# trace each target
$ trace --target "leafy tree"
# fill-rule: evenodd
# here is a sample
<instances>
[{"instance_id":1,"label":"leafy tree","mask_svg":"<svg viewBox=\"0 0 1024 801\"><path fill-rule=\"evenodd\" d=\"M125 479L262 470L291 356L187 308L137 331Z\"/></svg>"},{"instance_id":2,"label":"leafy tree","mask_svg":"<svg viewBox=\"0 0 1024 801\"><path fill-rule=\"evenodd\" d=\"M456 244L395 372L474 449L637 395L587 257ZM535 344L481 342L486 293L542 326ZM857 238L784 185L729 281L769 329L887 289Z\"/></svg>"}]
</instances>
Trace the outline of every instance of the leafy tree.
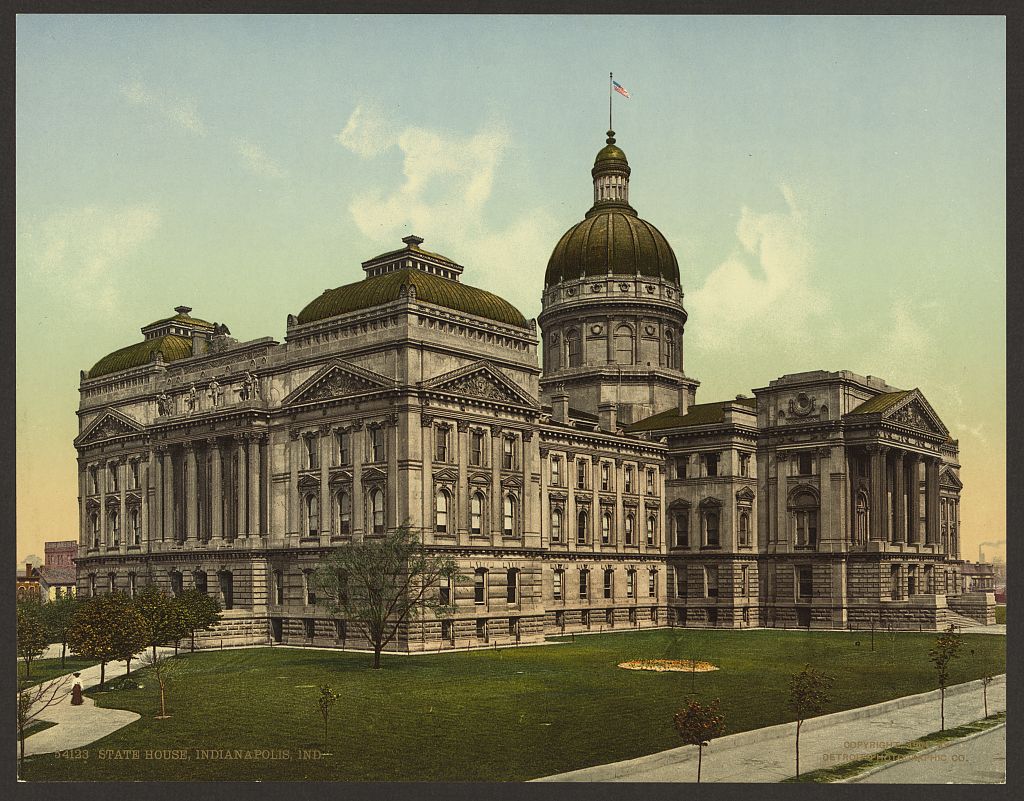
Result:
<instances>
[{"instance_id":1,"label":"leafy tree","mask_svg":"<svg viewBox=\"0 0 1024 801\"><path fill-rule=\"evenodd\" d=\"M789 707L796 715L796 776L800 776L799 755L799 743L802 724L806 718L821 714L825 706L833 699L827 694L835 678L806 664L803 669L791 676L790 683Z\"/></svg>"},{"instance_id":2,"label":"leafy tree","mask_svg":"<svg viewBox=\"0 0 1024 801\"><path fill-rule=\"evenodd\" d=\"M335 614L342 616L359 630L374 648L373 669L380 669L381 651L394 639L400 627L417 610L433 610L437 615L453 610L452 598L443 599L437 584L455 582L458 576L456 563L452 558L432 553L422 545L409 527L403 526L381 537L342 545L334 549L322 562L314 578L327 607Z\"/></svg>"},{"instance_id":3,"label":"leafy tree","mask_svg":"<svg viewBox=\"0 0 1024 801\"><path fill-rule=\"evenodd\" d=\"M70 691L68 687L71 681L71 676L67 675L24 688L18 692L17 707L17 724L19 744L19 772L23 777L26 731L30 724L39 719L41 715L46 709L62 700Z\"/></svg>"},{"instance_id":4,"label":"leafy tree","mask_svg":"<svg viewBox=\"0 0 1024 801\"><path fill-rule=\"evenodd\" d=\"M328 734L328 723L331 710L340 697L330 686L321 685L317 702L320 713L324 721L324 740L326 745Z\"/></svg>"},{"instance_id":5,"label":"leafy tree","mask_svg":"<svg viewBox=\"0 0 1024 801\"><path fill-rule=\"evenodd\" d=\"M988 686L994 681L993 677L989 674L982 678L984 710L984 715L986 719L988 717L987 696L987 692Z\"/></svg>"},{"instance_id":6,"label":"leafy tree","mask_svg":"<svg viewBox=\"0 0 1024 801\"><path fill-rule=\"evenodd\" d=\"M159 690L160 706L160 713L155 719L166 719L170 717L166 711L166 701L168 690L173 679L187 672L186 657L171 657L164 654L158 654L155 650L149 654L142 657L143 666L151 669L156 679Z\"/></svg>"},{"instance_id":7,"label":"leafy tree","mask_svg":"<svg viewBox=\"0 0 1024 801\"><path fill-rule=\"evenodd\" d=\"M132 599L125 593L118 592L109 594L111 609L116 624L113 636L113 642L117 661L126 661L126 676L131 674L131 662L135 655L147 646L149 632L146 621Z\"/></svg>"},{"instance_id":8,"label":"leafy tree","mask_svg":"<svg viewBox=\"0 0 1024 801\"><path fill-rule=\"evenodd\" d=\"M53 600L42 605L43 618L46 624L50 641L61 643L61 667L65 666L67 647L67 636L75 611L81 602L77 597L68 594L58 596Z\"/></svg>"},{"instance_id":9,"label":"leafy tree","mask_svg":"<svg viewBox=\"0 0 1024 801\"><path fill-rule=\"evenodd\" d=\"M724 717L719 710L719 700L715 699L706 705L702 705L695 699L690 699L685 706L674 714L674 726L685 744L698 746L698 760L697 783L700 783L701 775L703 747L708 746L711 740L722 735L724 731Z\"/></svg>"},{"instance_id":10,"label":"leafy tree","mask_svg":"<svg viewBox=\"0 0 1024 801\"><path fill-rule=\"evenodd\" d=\"M156 648L179 638L184 629L180 606L175 604L174 600L155 585L148 585L135 597L135 605L145 621L147 645L152 648L152 656L156 658Z\"/></svg>"},{"instance_id":11,"label":"leafy tree","mask_svg":"<svg viewBox=\"0 0 1024 801\"><path fill-rule=\"evenodd\" d=\"M16 638L18 655L25 665L25 677L30 678L31 663L44 653L49 643L49 639L43 615L41 609L42 605L38 600L22 600L17 603L17 619Z\"/></svg>"},{"instance_id":12,"label":"leafy tree","mask_svg":"<svg viewBox=\"0 0 1024 801\"><path fill-rule=\"evenodd\" d=\"M79 604L74 613L68 633L68 646L72 653L85 658L98 660L101 666L100 687L105 683L105 666L107 662L124 660L129 674L131 658L147 645L145 620L125 593L116 592L97 596Z\"/></svg>"},{"instance_id":13,"label":"leafy tree","mask_svg":"<svg viewBox=\"0 0 1024 801\"><path fill-rule=\"evenodd\" d=\"M947 630L936 639L936 644L929 652L929 659L936 668L940 694L940 709L941 731L945 730L944 711L945 690L948 684L950 666L953 659L957 658L963 643L961 635L957 632L956 627L951 624Z\"/></svg>"},{"instance_id":14,"label":"leafy tree","mask_svg":"<svg viewBox=\"0 0 1024 801\"><path fill-rule=\"evenodd\" d=\"M190 651L195 652L195 636L197 631L209 630L213 628L221 618L220 613L221 609L218 601L205 593L193 588L185 591L175 599L181 624L180 631L190 637Z\"/></svg>"}]
</instances>

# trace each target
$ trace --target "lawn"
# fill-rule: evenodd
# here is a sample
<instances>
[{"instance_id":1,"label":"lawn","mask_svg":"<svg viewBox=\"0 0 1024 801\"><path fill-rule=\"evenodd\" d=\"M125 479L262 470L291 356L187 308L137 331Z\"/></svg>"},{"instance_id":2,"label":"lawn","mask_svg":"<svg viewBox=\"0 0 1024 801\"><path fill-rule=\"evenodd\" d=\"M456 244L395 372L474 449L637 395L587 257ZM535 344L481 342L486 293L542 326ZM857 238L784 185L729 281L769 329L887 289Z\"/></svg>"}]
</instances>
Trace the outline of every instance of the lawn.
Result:
<instances>
[{"instance_id":1,"label":"lawn","mask_svg":"<svg viewBox=\"0 0 1024 801\"><path fill-rule=\"evenodd\" d=\"M995 608L995 622L998 624L1006 624L1006 605L997 605Z\"/></svg>"},{"instance_id":2,"label":"lawn","mask_svg":"<svg viewBox=\"0 0 1024 801\"><path fill-rule=\"evenodd\" d=\"M32 661L30 677L26 680L24 664L20 659L18 662L18 671L19 689L28 686L60 676L79 671L97 664L96 660L88 660L69 657L65 661L65 666L61 667L61 659L41 659ZM67 688L70 689L70 681Z\"/></svg>"},{"instance_id":3,"label":"lawn","mask_svg":"<svg viewBox=\"0 0 1024 801\"><path fill-rule=\"evenodd\" d=\"M100 705L136 710L142 719L88 747L88 758L71 761L51 755L29 759L24 776L30 780L175 780L240 779L377 780L521 780L652 753L679 745L671 717L693 687L701 698L721 698L728 733L789 721L785 695L789 676L807 662L836 675L832 712L935 688L934 671L926 656L935 634L876 634L874 652L866 633L753 631L738 632L671 629L559 638L560 644L516 649L411 656L385 655L383 670L371 671L368 655L328 651L274 648L199 653L185 656L188 670L170 692L171 719L154 720L158 701L153 678L139 670L144 688L94 694ZM1005 671L1005 637L965 634L963 656L952 665L951 684ZM692 659L712 661L721 670L696 674L623 670L615 664L631 659ZM319 685L328 684L342 695L334 710L326 745L316 702ZM101 760L99 749L141 749L137 759ZM251 749L238 759L213 758L194 749ZM188 761L147 758L146 750L184 750ZM327 754L320 759L301 759L299 749L319 749Z\"/></svg>"}]
</instances>

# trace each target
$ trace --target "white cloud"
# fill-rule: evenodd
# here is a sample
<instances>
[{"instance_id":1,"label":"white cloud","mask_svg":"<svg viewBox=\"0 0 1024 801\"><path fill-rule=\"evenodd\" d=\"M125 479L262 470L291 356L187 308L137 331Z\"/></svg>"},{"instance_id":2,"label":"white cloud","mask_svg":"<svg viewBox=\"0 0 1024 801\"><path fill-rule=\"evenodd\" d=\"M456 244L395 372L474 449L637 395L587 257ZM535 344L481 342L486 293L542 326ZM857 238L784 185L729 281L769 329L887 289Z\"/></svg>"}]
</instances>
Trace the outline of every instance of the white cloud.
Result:
<instances>
[{"instance_id":1,"label":"white cloud","mask_svg":"<svg viewBox=\"0 0 1024 801\"><path fill-rule=\"evenodd\" d=\"M121 94L132 104L151 108L169 120L191 132L200 135L205 135L206 127L199 115L194 98L170 97L157 94L139 81L134 81L121 87Z\"/></svg>"},{"instance_id":2,"label":"white cloud","mask_svg":"<svg viewBox=\"0 0 1024 801\"><path fill-rule=\"evenodd\" d=\"M103 208L91 206L59 213L40 221L20 220L17 241L17 261L20 276L48 285L48 290L62 295L65 302L105 311L112 311L118 303L119 268L133 257L140 248L153 237L160 224L160 215L156 210L146 207Z\"/></svg>"},{"instance_id":3,"label":"white cloud","mask_svg":"<svg viewBox=\"0 0 1024 801\"><path fill-rule=\"evenodd\" d=\"M287 176L287 171L268 156L261 146L243 138L235 141L236 149L247 169L258 175L274 178L282 178Z\"/></svg>"},{"instance_id":4,"label":"white cloud","mask_svg":"<svg viewBox=\"0 0 1024 801\"><path fill-rule=\"evenodd\" d=\"M396 127L385 115L379 106L374 104L362 105L355 107L344 128L336 137L340 144L355 153L365 158L370 158L378 155L397 143L398 135Z\"/></svg>"}]
</instances>

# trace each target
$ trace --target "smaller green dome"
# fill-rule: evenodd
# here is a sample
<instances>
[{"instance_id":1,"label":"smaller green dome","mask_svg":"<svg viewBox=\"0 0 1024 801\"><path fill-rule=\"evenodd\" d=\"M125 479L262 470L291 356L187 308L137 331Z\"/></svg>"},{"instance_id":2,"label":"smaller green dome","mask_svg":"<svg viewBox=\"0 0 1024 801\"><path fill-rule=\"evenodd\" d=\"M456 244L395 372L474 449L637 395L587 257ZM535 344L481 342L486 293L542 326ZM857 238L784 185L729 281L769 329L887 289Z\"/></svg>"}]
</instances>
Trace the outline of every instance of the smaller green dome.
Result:
<instances>
[{"instance_id":1,"label":"smaller green dome","mask_svg":"<svg viewBox=\"0 0 1024 801\"><path fill-rule=\"evenodd\" d=\"M117 350L101 358L88 372L88 379L147 365L152 362L154 354L158 351L162 352L164 361L171 362L186 358L192 355L192 343L190 339L176 335L167 335L148 339Z\"/></svg>"},{"instance_id":2,"label":"smaller green dome","mask_svg":"<svg viewBox=\"0 0 1024 801\"><path fill-rule=\"evenodd\" d=\"M624 151L615 144L614 131L608 130L606 144L598 153L595 159L594 169L597 170L601 165L606 164L610 166L616 163L628 167L628 162Z\"/></svg>"}]
</instances>

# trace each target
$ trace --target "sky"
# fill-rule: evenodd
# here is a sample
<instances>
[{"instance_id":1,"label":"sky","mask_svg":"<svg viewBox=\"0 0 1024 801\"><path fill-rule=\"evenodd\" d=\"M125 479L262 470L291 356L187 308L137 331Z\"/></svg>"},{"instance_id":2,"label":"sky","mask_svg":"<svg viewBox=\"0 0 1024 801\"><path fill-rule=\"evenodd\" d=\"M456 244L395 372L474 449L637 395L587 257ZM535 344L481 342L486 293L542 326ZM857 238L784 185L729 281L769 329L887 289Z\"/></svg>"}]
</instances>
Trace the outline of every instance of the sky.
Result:
<instances>
[{"instance_id":1,"label":"sky","mask_svg":"<svg viewBox=\"0 0 1024 801\"><path fill-rule=\"evenodd\" d=\"M226 323L237 338L284 337L286 318L326 289L362 279L361 262L398 246L410 232L465 267L464 282L504 295L529 317L537 317L546 262L561 233L580 220L592 201L590 168L608 127L608 73L629 90L631 99L614 96L614 128L632 167L630 203L665 234L679 259L686 310L685 371L701 381L697 402L733 397L793 371L848 369L922 391L961 444L963 557L977 560L979 544L1005 540L1005 22L1000 17L482 16L195 16L21 15L16 26L17 553L42 553L44 540L77 538L76 436L79 374L111 350L142 340L139 328L184 303L200 318ZM986 557L1006 553L1003 543L985 546Z\"/></svg>"}]
</instances>

